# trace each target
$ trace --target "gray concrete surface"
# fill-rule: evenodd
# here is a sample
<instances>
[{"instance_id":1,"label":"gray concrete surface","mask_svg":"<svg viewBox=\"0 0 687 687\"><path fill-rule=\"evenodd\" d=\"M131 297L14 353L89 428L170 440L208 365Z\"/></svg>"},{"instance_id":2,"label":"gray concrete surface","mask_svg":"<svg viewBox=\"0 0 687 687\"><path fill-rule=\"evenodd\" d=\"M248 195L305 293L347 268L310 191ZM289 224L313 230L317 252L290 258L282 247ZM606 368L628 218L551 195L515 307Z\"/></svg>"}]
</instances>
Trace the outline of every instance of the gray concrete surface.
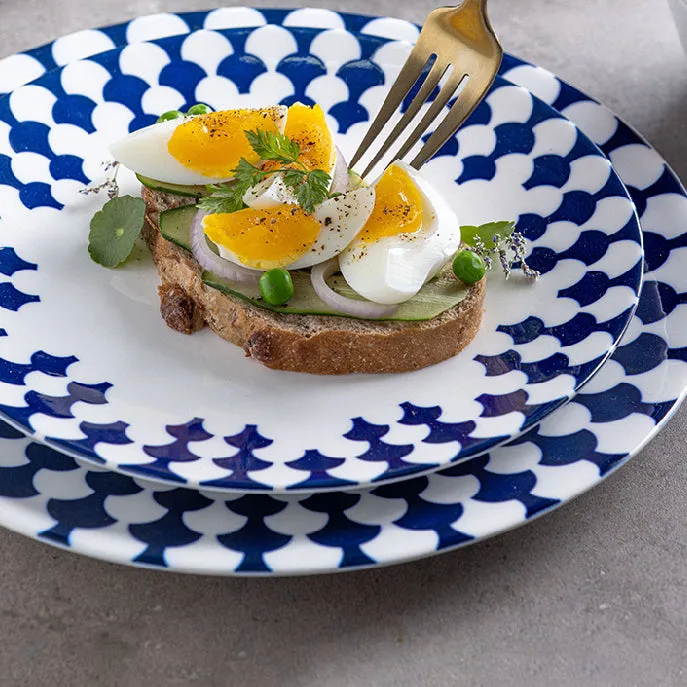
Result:
<instances>
[{"instance_id":1,"label":"gray concrete surface","mask_svg":"<svg viewBox=\"0 0 687 687\"><path fill-rule=\"evenodd\" d=\"M305 579L210 579L128 569L81 558L0 530L0 687L119 687L197 685L204 687L400 687L485 685L653 687L687 685L687 463L684 459L685 407L635 460L587 495L524 528L473 547L409 565L376 571ZM490 0L491 16L507 49L554 71L599 98L645 134L683 178L687 178L687 65L664 0ZM72 31L158 11L208 8L209 0L0 0L0 54L10 54ZM430 0L312 0L314 5L422 20L433 4ZM255 1L256 6L299 4Z\"/></svg>"}]
</instances>

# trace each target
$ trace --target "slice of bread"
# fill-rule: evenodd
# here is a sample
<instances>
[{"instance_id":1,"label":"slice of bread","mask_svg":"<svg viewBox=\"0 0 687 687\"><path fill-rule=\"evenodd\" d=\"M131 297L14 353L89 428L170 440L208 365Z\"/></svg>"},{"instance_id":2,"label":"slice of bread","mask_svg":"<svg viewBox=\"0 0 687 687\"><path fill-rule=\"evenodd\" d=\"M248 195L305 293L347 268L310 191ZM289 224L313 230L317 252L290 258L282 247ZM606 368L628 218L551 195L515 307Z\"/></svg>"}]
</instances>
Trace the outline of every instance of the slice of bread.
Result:
<instances>
[{"instance_id":1,"label":"slice of bread","mask_svg":"<svg viewBox=\"0 0 687 687\"><path fill-rule=\"evenodd\" d=\"M197 202L191 199L143 188L143 196L147 205L146 224L143 235L151 251L162 282L159 288L162 316L171 328L189 334L206 324L219 336L243 348L246 354L270 368L318 374L383 373L417 370L454 356L474 338L481 324L485 289L484 279L473 286L462 302L431 320L419 322L361 320L344 317L286 314L274 312L206 286L200 279L201 268L188 252L165 239L159 232L159 213L163 210Z\"/></svg>"}]
</instances>

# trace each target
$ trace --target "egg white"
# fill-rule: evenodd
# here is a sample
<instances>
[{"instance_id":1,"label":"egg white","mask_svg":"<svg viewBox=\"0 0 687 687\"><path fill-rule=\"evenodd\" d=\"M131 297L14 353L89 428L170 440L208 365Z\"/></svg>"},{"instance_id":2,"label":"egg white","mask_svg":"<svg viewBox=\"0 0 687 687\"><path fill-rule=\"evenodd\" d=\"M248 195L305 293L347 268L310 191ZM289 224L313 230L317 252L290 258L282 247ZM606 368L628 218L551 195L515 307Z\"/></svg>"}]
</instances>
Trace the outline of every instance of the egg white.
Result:
<instances>
[{"instance_id":1,"label":"egg white","mask_svg":"<svg viewBox=\"0 0 687 687\"><path fill-rule=\"evenodd\" d=\"M440 193L414 169L405 163L398 161L393 163L403 169L411 178L421 195L423 204L423 218L421 228L416 232L383 237L374 242L364 242L357 237L339 256L339 263L342 274L351 288L362 296L373 302L384 304L398 304L408 300L418 293L422 286L442 269L457 251L461 241L460 226L456 214Z\"/></svg>"}]
</instances>

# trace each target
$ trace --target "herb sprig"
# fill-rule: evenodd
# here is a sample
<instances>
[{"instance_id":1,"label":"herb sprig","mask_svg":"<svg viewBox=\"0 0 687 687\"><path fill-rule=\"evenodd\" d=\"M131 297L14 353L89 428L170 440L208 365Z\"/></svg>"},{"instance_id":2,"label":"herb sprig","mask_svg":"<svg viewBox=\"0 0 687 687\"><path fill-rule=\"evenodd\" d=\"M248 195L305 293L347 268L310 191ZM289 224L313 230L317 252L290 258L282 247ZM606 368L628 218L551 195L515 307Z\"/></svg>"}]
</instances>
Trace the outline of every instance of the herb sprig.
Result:
<instances>
[{"instance_id":1,"label":"herb sprig","mask_svg":"<svg viewBox=\"0 0 687 687\"><path fill-rule=\"evenodd\" d=\"M120 164L118 161L111 160L102 163L103 170L109 174L104 182L95 186L88 186L78 191L83 195L93 195L102 191L106 191L109 199L113 199L119 196L120 190L117 180Z\"/></svg>"},{"instance_id":2,"label":"herb sprig","mask_svg":"<svg viewBox=\"0 0 687 687\"><path fill-rule=\"evenodd\" d=\"M317 169L311 170L300 160L301 152L299 144L280 132L273 133L262 130L249 130L244 133L252 149L261 160L278 162L281 166L274 169L263 169L254 165L244 158L240 159L238 165L232 172L234 179L230 182L208 186L211 193L200 200L198 207L208 213L230 213L245 208L243 197L247 191L274 174L282 174L284 185L294 191L297 203L308 213L313 213L315 206L327 199L331 182L331 176L323 170Z\"/></svg>"},{"instance_id":3,"label":"herb sprig","mask_svg":"<svg viewBox=\"0 0 687 687\"><path fill-rule=\"evenodd\" d=\"M526 261L527 250L525 237L519 232L515 231L515 223L511 221L503 221L490 223L479 226L461 226L461 235L463 242L470 246L473 251L483 259L487 270L491 270L497 261L505 275L507 280L510 276L512 270L518 267L522 270L523 274L533 281L541 277L540 273L529 266Z\"/></svg>"}]
</instances>

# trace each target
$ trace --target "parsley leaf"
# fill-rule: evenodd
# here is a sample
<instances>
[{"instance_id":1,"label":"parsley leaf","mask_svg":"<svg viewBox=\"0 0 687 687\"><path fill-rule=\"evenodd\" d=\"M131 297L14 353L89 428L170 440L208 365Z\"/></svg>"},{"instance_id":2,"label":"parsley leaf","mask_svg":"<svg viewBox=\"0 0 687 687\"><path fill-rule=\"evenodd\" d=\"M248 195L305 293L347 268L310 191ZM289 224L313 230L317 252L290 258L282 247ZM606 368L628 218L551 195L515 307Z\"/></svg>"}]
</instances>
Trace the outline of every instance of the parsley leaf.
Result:
<instances>
[{"instance_id":1,"label":"parsley leaf","mask_svg":"<svg viewBox=\"0 0 687 687\"><path fill-rule=\"evenodd\" d=\"M307 172L302 172L299 170L280 170L285 173L283 179L285 185L295 190L297 203L302 207L305 212L310 213L314 211L315 206L321 203L329 197L329 191L331 183L331 178L329 174L319 169L311 170Z\"/></svg>"},{"instance_id":2,"label":"parsley leaf","mask_svg":"<svg viewBox=\"0 0 687 687\"><path fill-rule=\"evenodd\" d=\"M209 185L205 188L212 192L201 198L197 205L198 208L210 214L221 213L232 213L243 209L247 207L243 201L243 197L248 189L254 185L250 179L244 180L236 178L234 181L226 183Z\"/></svg>"},{"instance_id":3,"label":"parsley leaf","mask_svg":"<svg viewBox=\"0 0 687 687\"><path fill-rule=\"evenodd\" d=\"M300 154L300 147L297 142L293 141L283 134L279 133L273 133L257 129L259 130L245 132L247 139L253 150L262 160L272 160L287 164L297 162Z\"/></svg>"},{"instance_id":4,"label":"parsley leaf","mask_svg":"<svg viewBox=\"0 0 687 687\"><path fill-rule=\"evenodd\" d=\"M217 185L210 185L206 188L213 193L201 198L197 206L200 209L209 214L235 212L246 207L243 201L244 190L233 184L219 184Z\"/></svg>"},{"instance_id":5,"label":"parsley leaf","mask_svg":"<svg viewBox=\"0 0 687 687\"><path fill-rule=\"evenodd\" d=\"M129 196L111 198L93 217L90 224L88 252L92 260L105 267L116 267L125 261L130 254L143 226L145 214L146 205L143 199Z\"/></svg>"},{"instance_id":6,"label":"parsley leaf","mask_svg":"<svg viewBox=\"0 0 687 687\"><path fill-rule=\"evenodd\" d=\"M219 213L230 213L238 211L247 207L243 201L243 197L248 190L266 178L267 173L248 162L245 158L241 158L237 166L232 172L234 176L232 182L210 185L206 187L211 193L200 200L197 207L210 214Z\"/></svg>"},{"instance_id":7,"label":"parsley leaf","mask_svg":"<svg viewBox=\"0 0 687 687\"><path fill-rule=\"evenodd\" d=\"M286 169L283 174L283 181L286 186L294 189L298 187L298 185L302 183L304 177L304 173L300 170L294 169Z\"/></svg>"},{"instance_id":8,"label":"parsley leaf","mask_svg":"<svg viewBox=\"0 0 687 687\"><path fill-rule=\"evenodd\" d=\"M236 168L231 172L234 176L234 182L244 188L244 192L262 181L266 178L267 173L248 162L245 158L241 158Z\"/></svg>"},{"instance_id":9,"label":"parsley leaf","mask_svg":"<svg viewBox=\"0 0 687 687\"><path fill-rule=\"evenodd\" d=\"M296 196L298 204L303 208L305 212L310 213L314 211L315 206L327 199L331 181L331 177L325 171L316 169L309 172L304 176L301 182L296 188Z\"/></svg>"}]
</instances>

